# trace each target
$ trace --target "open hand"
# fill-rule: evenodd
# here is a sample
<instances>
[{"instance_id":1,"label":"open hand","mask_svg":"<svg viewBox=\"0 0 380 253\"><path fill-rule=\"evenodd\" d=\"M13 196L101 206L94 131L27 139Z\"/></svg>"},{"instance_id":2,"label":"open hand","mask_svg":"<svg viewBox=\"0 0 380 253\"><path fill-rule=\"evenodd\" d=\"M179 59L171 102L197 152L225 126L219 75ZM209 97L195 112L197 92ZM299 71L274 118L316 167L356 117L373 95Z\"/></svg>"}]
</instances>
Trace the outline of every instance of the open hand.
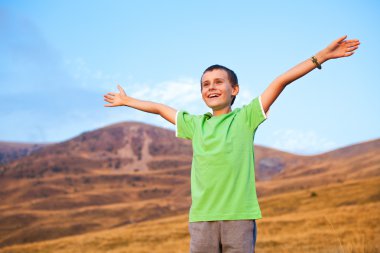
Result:
<instances>
[{"instance_id":1,"label":"open hand","mask_svg":"<svg viewBox=\"0 0 380 253\"><path fill-rule=\"evenodd\" d=\"M346 40L347 36L348 35L345 35L335 40L323 50L325 55L326 59L331 59L350 56L355 53L353 52L359 47L360 43L358 39Z\"/></svg>"},{"instance_id":2,"label":"open hand","mask_svg":"<svg viewBox=\"0 0 380 253\"><path fill-rule=\"evenodd\" d=\"M120 85L117 85L118 90L119 88L120 93L109 92L105 95L104 96L104 100L110 103L111 104L107 104L103 105L106 107L110 107L126 105L126 104L128 97L123 89Z\"/></svg>"}]
</instances>

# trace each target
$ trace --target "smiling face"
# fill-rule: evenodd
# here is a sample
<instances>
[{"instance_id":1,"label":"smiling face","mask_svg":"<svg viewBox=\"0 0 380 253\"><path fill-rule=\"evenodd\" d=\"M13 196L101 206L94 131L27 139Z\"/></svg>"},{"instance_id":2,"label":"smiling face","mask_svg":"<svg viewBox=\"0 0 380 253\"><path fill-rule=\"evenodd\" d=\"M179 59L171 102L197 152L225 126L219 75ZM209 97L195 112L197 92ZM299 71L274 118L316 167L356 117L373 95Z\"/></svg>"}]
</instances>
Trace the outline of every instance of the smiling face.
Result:
<instances>
[{"instance_id":1,"label":"smiling face","mask_svg":"<svg viewBox=\"0 0 380 253\"><path fill-rule=\"evenodd\" d=\"M239 91L238 85L236 85L233 88L226 71L222 69L213 69L215 70L205 72L203 76L202 75L201 88L202 98L205 102L207 106L211 108L215 111L226 109L228 108L230 110L232 98L237 95Z\"/></svg>"}]
</instances>

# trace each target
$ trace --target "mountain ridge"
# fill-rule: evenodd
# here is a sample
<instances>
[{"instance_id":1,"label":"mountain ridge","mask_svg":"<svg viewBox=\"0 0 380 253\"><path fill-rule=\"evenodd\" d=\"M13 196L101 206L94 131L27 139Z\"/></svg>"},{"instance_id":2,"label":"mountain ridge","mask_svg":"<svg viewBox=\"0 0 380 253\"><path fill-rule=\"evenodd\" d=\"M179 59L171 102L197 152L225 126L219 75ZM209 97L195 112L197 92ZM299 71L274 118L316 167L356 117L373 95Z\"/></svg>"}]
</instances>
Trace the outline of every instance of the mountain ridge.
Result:
<instances>
[{"instance_id":1,"label":"mountain ridge","mask_svg":"<svg viewBox=\"0 0 380 253\"><path fill-rule=\"evenodd\" d=\"M135 122L122 122L94 130L85 132L66 141L40 147L29 154L0 166L0 197L2 201L0 207L0 247L14 244L32 242L95 231L98 231L157 218L167 217L188 212L191 202L190 175L191 171L192 151L191 141L177 138L172 130ZM378 176L380 160L379 155L380 139L344 148L341 155L338 150L321 155L306 157L255 145L256 181L258 196L262 197L308 189L315 187L343 182L356 178L366 178ZM361 166L361 170L354 169ZM61 224L62 219L67 222Z\"/></svg>"}]
</instances>

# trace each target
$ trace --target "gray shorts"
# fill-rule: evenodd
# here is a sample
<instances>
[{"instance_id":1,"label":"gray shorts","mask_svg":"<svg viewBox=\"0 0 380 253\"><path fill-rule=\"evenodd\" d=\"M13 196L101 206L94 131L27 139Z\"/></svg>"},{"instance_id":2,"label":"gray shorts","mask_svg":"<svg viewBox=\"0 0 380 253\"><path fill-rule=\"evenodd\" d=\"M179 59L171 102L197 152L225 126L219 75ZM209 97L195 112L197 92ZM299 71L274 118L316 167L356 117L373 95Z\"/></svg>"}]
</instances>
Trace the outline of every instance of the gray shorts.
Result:
<instances>
[{"instance_id":1,"label":"gray shorts","mask_svg":"<svg viewBox=\"0 0 380 253\"><path fill-rule=\"evenodd\" d=\"M256 220L223 220L221 221L212 221L190 222L189 221L190 244L190 253L254 253L257 234Z\"/></svg>"}]
</instances>

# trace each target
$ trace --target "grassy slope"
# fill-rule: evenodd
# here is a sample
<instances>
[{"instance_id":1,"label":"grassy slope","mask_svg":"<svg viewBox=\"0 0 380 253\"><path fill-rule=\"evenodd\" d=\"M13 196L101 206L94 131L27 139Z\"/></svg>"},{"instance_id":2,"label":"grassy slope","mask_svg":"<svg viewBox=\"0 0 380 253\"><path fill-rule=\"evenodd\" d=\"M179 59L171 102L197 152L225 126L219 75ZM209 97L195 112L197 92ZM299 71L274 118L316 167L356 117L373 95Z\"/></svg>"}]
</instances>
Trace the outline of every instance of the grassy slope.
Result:
<instances>
[{"instance_id":1,"label":"grassy slope","mask_svg":"<svg viewBox=\"0 0 380 253\"><path fill-rule=\"evenodd\" d=\"M380 228L378 224L380 220L380 187L380 177L353 181L300 191L276 195L259 199L264 219L258 220L258 232L257 251L261 253L278 252L307 253L318 252L371 253L380 251ZM95 232L48 241L4 248L0 249L0 253L65 252L116 252L141 253L145 252L170 253L188 252L190 239L188 231L187 214L139 223L99 232Z\"/></svg>"}]
</instances>

